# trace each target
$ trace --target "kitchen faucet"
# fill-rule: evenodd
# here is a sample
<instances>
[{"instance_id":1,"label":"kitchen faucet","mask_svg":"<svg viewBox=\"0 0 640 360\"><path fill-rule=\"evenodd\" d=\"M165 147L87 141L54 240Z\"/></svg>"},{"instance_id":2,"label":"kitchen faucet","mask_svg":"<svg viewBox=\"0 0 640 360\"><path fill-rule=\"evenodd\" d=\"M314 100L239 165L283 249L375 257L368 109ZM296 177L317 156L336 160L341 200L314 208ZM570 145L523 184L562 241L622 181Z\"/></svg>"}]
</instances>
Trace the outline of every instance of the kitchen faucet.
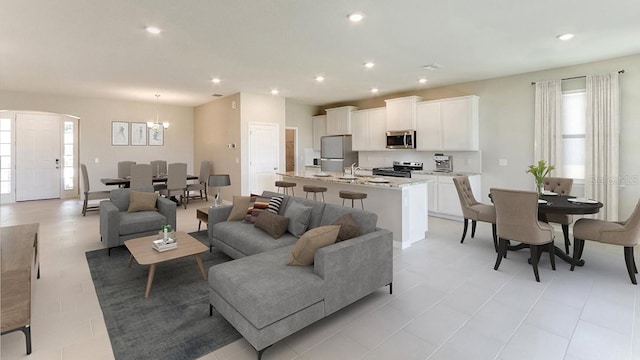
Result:
<instances>
[{"instance_id":1,"label":"kitchen faucet","mask_svg":"<svg viewBox=\"0 0 640 360\"><path fill-rule=\"evenodd\" d=\"M352 176L356 176L355 171L359 169L359 167L357 167L358 163L356 162L354 162L351 166L351 174Z\"/></svg>"}]
</instances>

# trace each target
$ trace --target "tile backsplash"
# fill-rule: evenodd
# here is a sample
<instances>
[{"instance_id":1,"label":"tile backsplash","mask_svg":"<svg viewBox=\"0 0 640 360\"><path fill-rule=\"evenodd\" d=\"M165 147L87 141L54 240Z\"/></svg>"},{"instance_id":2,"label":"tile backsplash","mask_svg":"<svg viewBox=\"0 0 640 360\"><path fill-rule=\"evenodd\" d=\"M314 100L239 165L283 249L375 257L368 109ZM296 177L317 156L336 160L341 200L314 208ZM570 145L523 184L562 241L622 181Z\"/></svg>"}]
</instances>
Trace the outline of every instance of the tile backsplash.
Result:
<instances>
[{"instance_id":1,"label":"tile backsplash","mask_svg":"<svg viewBox=\"0 0 640 360\"><path fill-rule=\"evenodd\" d=\"M391 167L394 161L403 161L424 162L424 170L432 170L436 167L433 158L435 152L408 150L390 150L388 151L362 151L358 153L359 161L359 166L363 168L384 167ZM447 151L445 152L436 152L453 156L453 170L457 172L473 172L482 173L481 158L481 151Z\"/></svg>"}]
</instances>

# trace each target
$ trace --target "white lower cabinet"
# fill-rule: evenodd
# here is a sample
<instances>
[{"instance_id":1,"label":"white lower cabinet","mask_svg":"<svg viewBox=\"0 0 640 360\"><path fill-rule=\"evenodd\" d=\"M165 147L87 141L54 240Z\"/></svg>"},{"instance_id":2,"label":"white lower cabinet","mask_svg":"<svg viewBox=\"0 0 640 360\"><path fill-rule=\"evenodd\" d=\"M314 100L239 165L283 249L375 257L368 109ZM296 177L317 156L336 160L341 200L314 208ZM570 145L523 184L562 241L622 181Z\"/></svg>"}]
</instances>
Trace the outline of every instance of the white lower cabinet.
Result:
<instances>
[{"instance_id":1,"label":"white lower cabinet","mask_svg":"<svg viewBox=\"0 0 640 360\"><path fill-rule=\"evenodd\" d=\"M457 191L453 182L453 176L441 175L429 175L413 174L412 178L431 180L428 186L428 210L430 214L436 216L440 215L444 217L462 218L463 216ZM469 179L474 196L478 199L482 197L480 195L481 187L481 175L470 175Z\"/></svg>"}]
</instances>

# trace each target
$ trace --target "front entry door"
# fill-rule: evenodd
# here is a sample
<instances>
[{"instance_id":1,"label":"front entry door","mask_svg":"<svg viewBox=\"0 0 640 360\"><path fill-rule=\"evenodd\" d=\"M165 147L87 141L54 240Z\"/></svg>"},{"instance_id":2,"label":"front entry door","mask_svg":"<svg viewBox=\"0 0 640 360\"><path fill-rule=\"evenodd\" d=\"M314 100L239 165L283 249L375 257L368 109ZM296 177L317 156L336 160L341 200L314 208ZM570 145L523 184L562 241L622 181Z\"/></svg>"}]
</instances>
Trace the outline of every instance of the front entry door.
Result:
<instances>
[{"instance_id":1,"label":"front entry door","mask_svg":"<svg viewBox=\"0 0 640 360\"><path fill-rule=\"evenodd\" d=\"M16 121L16 201L21 201L60 198L61 161L60 152L60 117L56 115L36 114L18 114Z\"/></svg>"},{"instance_id":2,"label":"front entry door","mask_svg":"<svg viewBox=\"0 0 640 360\"><path fill-rule=\"evenodd\" d=\"M279 167L279 129L278 124L272 123L249 123L249 153L250 157L249 166L249 188L251 193L256 194L260 194L265 190L275 191L276 172Z\"/></svg>"}]
</instances>

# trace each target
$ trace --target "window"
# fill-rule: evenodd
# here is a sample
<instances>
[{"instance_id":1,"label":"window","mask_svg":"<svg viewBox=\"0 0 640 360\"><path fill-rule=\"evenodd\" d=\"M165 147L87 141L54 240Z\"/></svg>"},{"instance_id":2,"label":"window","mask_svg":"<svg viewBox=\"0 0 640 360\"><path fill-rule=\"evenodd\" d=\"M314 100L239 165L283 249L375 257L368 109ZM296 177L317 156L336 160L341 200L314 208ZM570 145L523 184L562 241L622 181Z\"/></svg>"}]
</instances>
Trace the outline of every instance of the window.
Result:
<instances>
[{"instance_id":1,"label":"window","mask_svg":"<svg viewBox=\"0 0 640 360\"><path fill-rule=\"evenodd\" d=\"M0 118L0 194L10 194L12 187L11 181L12 175L12 156L11 152L12 144L12 120L9 118Z\"/></svg>"},{"instance_id":2,"label":"window","mask_svg":"<svg viewBox=\"0 0 640 360\"><path fill-rule=\"evenodd\" d=\"M586 121L586 94L585 90L571 91L563 92L562 97L562 128L563 150L563 164L562 172L563 176L576 180L580 180L584 181L585 175L585 143Z\"/></svg>"},{"instance_id":3,"label":"window","mask_svg":"<svg viewBox=\"0 0 640 360\"><path fill-rule=\"evenodd\" d=\"M64 190L72 190L74 187L74 125L73 121L64 121L63 148L63 172Z\"/></svg>"}]
</instances>

